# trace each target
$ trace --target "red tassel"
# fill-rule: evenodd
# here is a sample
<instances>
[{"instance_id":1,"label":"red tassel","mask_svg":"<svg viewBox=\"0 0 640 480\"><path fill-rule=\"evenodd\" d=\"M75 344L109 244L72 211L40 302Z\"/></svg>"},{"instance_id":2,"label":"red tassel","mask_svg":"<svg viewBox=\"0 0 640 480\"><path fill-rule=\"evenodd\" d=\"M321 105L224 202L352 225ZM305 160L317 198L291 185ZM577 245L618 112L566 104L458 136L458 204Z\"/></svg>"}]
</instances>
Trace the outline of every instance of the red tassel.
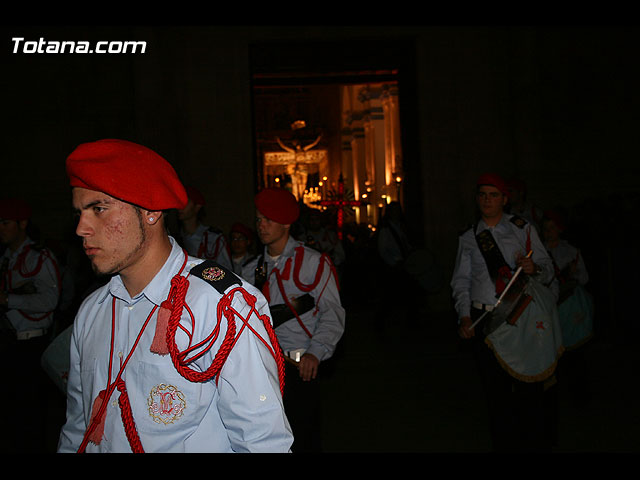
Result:
<instances>
[{"instance_id":1,"label":"red tassel","mask_svg":"<svg viewBox=\"0 0 640 480\"><path fill-rule=\"evenodd\" d=\"M171 314L171 304L165 301L162 304L158 312L155 335L150 348L151 352L161 355L165 355L169 353L167 342L167 336L168 324Z\"/></svg>"},{"instance_id":2,"label":"red tassel","mask_svg":"<svg viewBox=\"0 0 640 480\"><path fill-rule=\"evenodd\" d=\"M502 266L498 271L498 278L496 281L496 292L498 295L502 293L506 286L507 281L504 281L510 279L512 275L510 270L507 266Z\"/></svg>"},{"instance_id":3,"label":"red tassel","mask_svg":"<svg viewBox=\"0 0 640 480\"><path fill-rule=\"evenodd\" d=\"M94 444L99 445L103 437L106 413L106 410L102 412L101 417L97 422L96 425L88 439ZM94 401L92 412L90 420L90 425L94 422L99 410L101 407L105 399L105 389L99 393L97 397Z\"/></svg>"}]
</instances>

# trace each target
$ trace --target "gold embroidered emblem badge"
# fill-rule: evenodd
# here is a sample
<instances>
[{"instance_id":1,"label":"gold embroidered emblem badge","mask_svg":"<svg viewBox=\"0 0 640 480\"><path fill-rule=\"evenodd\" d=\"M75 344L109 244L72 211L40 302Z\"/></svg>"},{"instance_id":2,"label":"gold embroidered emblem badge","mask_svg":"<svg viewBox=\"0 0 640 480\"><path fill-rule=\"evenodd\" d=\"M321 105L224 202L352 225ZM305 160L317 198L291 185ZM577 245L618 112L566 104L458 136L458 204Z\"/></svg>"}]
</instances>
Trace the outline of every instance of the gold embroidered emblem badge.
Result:
<instances>
[{"instance_id":1,"label":"gold embroidered emblem badge","mask_svg":"<svg viewBox=\"0 0 640 480\"><path fill-rule=\"evenodd\" d=\"M149 414L156 423L167 425L173 423L181 417L186 407L186 399L183 393L175 387L171 385L160 384L154 387L151 391L148 400L148 408Z\"/></svg>"},{"instance_id":2,"label":"gold embroidered emblem badge","mask_svg":"<svg viewBox=\"0 0 640 480\"><path fill-rule=\"evenodd\" d=\"M214 281L218 281L225 277L225 272L218 267L209 267L202 271L202 277L207 280Z\"/></svg>"}]
</instances>

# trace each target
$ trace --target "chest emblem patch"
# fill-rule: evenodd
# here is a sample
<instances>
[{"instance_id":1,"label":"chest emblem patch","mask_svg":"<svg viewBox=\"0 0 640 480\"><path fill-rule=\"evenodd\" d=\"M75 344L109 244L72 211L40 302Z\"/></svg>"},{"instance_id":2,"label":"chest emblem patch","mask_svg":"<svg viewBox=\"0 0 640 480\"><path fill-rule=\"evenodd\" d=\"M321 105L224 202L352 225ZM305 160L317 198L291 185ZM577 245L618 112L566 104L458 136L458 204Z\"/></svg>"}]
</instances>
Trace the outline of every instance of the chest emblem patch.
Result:
<instances>
[{"instance_id":1,"label":"chest emblem patch","mask_svg":"<svg viewBox=\"0 0 640 480\"><path fill-rule=\"evenodd\" d=\"M225 275L224 271L218 267L209 267L202 271L202 277L207 280L212 281L217 281L222 279Z\"/></svg>"},{"instance_id":2,"label":"chest emblem patch","mask_svg":"<svg viewBox=\"0 0 640 480\"><path fill-rule=\"evenodd\" d=\"M175 387L171 385L160 384L154 387L151 391L148 400L148 408L149 414L156 423L167 425L175 422L181 417L186 407L186 399L183 393Z\"/></svg>"}]
</instances>

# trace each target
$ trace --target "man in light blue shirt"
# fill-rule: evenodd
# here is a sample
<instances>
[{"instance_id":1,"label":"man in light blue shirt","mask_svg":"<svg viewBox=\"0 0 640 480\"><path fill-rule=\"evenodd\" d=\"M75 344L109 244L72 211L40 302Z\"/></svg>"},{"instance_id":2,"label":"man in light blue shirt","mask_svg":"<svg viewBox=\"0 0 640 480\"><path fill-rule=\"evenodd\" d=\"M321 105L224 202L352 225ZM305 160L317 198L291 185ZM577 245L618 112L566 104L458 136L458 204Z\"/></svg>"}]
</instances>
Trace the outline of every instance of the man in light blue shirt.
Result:
<instances>
[{"instance_id":1,"label":"man in light blue shirt","mask_svg":"<svg viewBox=\"0 0 640 480\"><path fill-rule=\"evenodd\" d=\"M537 333L535 324L531 336L522 316L514 325L502 326L500 332L527 337L527 346L533 345L531 352L520 349L520 343L507 344L508 358L499 351L494 337L490 337L486 327L490 322L498 299L521 266L520 275L531 277L531 282L546 292L553 310L553 295L544 287L554 276L553 264L534 227L522 218L503 212L508 199L505 182L496 174L484 174L477 180L476 202L480 215L478 222L460 236L455 266L451 282L455 309L458 317L458 330L460 337L470 341L486 392L493 446L497 450L546 450L549 444L544 429L546 419L544 411L543 381L522 380L509 365L526 363L538 356L536 349ZM539 337L554 342L553 329L557 314L549 321L540 317L540 328L544 319L549 328L544 337L541 333ZM556 358L556 345L549 344L553 363ZM475 323L483 314L482 321ZM537 297L533 302L541 301Z\"/></svg>"},{"instance_id":2,"label":"man in light blue shirt","mask_svg":"<svg viewBox=\"0 0 640 480\"><path fill-rule=\"evenodd\" d=\"M291 225L299 218L299 207L293 194L282 188L265 188L255 196L257 234L264 246L264 250L257 260L247 267L243 278L253 279L263 291L269 303L278 340L287 359L287 388L285 396L285 408L292 425L295 438L292 452L321 452L321 391L322 373L328 361L334 354L345 327L345 311L341 304L335 270L329 256L306 246L290 236ZM264 274L261 281L255 269Z\"/></svg>"},{"instance_id":3,"label":"man in light blue shirt","mask_svg":"<svg viewBox=\"0 0 640 480\"><path fill-rule=\"evenodd\" d=\"M172 167L161 157L145 147L120 140L105 140L81 145L67 158L67 170L73 190L73 204L80 217L76 232L83 240L84 249L97 273L114 276L84 301L75 320L71 341L66 422L61 431L58 450L64 452L289 452L293 439L282 401L284 361L277 347L266 300L259 291L217 263L189 256L166 231L163 217L165 210L185 206L186 194Z\"/></svg>"}]
</instances>

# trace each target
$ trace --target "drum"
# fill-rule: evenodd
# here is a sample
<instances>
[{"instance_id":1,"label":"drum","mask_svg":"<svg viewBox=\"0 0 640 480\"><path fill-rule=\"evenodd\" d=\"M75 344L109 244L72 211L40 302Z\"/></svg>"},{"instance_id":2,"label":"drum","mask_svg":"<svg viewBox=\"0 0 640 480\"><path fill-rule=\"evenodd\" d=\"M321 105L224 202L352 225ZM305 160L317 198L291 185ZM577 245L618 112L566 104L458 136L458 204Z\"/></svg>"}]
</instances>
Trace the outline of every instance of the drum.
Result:
<instances>
[{"instance_id":1,"label":"drum","mask_svg":"<svg viewBox=\"0 0 640 480\"><path fill-rule=\"evenodd\" d=\"M592 336L593 330L593 321L594 309L592 297L582 286L579 285L574 288L573 293L558 305L558 312L564 346L567 350L574 349L586 342Z\"/></svg>"},{"instance_id":2,"label":"drum","mask_svg":"<svg viewBox=\"0 0 640 480\"><path fill-rule=\"evenodd\" d=\"M494 353L498 361L509 374L520 381L529 382L544 381L553 375L559 358L563 353L562 333L554 295L550 290L530 276L524 291L531 299L513 325L508 322L503 322L487 335L485 342Z\"/></svg>"}]
</instances>

